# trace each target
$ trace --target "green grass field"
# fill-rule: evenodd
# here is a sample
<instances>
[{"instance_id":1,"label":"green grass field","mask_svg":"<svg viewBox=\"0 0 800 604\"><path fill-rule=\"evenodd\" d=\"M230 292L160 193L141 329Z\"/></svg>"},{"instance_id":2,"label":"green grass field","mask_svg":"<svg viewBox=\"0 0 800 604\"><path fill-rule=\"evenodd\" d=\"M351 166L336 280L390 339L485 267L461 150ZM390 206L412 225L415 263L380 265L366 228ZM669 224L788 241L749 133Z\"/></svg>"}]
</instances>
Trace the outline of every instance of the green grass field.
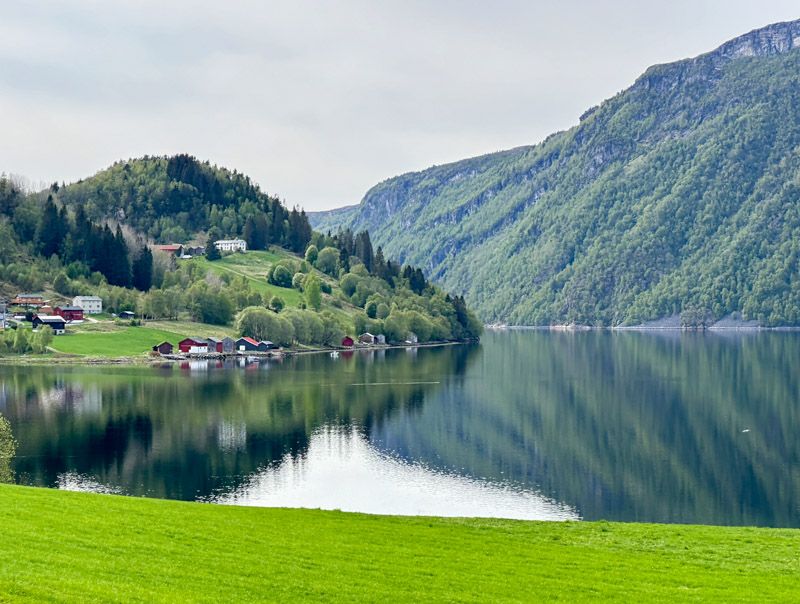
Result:
<instances>
[{"instance_id":1,"label":"green grass field","mask_svg":"<svg viewBox=\"0 0 800 604\"><path fill-rule=\"evenodd\" d=\"M58 352L96 357L124 357L137 356L150 351L152 346L166 340L171 341L174 345L185 336L179 333L145 327L124 327L114 331L100 332L75 332L55 337L50 347Z\"/></svg>"},{"instance_id":2,"label":"green grass field","mask_svg":"<svg viewBox=\"0 0 800 604\"><path fill-rule=\"evenodd\" d=\"M604 523L545 523L490 520L386 517L304 510L244 508L64 492L0 485L0 601L138 601L151 602L318 601L453 602L586 601L672 601L762 602L797 601L800 576L800 531L767 529Z\"/></svg>"},{"instance_id":3,"label":"green grass field","mask_svg":"<svg viewBox=\"0 0 800 604\"><path fill-rule=\"evenodd\" d=\"M266 274L271 264L286 257L298 258L285 254L279 254L269 251L252 251L245 254L232 254L221 259L211 262L204 257L195 258L189 261L199 265L205 269L220 274L229 273L246 277L253 291L270 296L277 295L282 298L288 306L297 307L302 299L301 293L296 289L278 287L266 281Z\"/></svg>"}]
</instances>

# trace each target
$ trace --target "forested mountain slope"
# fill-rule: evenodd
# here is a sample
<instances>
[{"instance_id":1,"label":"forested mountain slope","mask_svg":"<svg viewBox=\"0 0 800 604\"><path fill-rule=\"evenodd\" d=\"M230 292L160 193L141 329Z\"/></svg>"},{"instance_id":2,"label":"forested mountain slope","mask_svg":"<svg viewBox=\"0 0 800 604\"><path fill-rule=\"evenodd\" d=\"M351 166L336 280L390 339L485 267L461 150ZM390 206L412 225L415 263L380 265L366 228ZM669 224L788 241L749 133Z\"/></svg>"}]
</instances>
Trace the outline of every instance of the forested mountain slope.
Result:
<instances>
[{"instance_id":1,"label":"forested mountain slope","mask_svg":"<svg viewBox=\"0 0 800 604\"><path fill-rule=\"evenodd\" d=\"M766 325L800 324L800 48L800 20L753 31L697 58L651 67L628 89L585 113L576 127L553 135L540 144L479 157L389 179L371 189L356 209L311 218L317 230L335 229L343 223L354 229L367 228L389 256L424 267L429 276L451 290L463 292L485 320L524 324L576 323L613 325L632 324L680 313L702 323L737 311Z\"/></svg>"}]
</instances>

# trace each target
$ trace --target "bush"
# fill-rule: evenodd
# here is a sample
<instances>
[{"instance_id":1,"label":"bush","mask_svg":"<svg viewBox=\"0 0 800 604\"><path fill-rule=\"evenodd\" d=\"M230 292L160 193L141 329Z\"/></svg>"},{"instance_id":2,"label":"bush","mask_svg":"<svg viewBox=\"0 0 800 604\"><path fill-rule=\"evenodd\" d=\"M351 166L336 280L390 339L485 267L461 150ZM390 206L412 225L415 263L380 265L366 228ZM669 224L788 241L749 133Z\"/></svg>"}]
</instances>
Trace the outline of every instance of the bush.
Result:
<instances>
[{"instance_id":1,"label":"bush","mask_svg":"<svg viewBox=\"0 0 800 604\"><path fill-rule=\"evenodd\" d=\"M275 285L280 287L291 288L293 277L291 272L284 265L277 265L272 272L270 281Z\"/></svg>"},{"instance_id":2,"label":"bush","mask_svg":"<svg viewBox=\"0 0 800 604\"><path fill-rule=\"evenodd\" d=\"M318 248L314 245L310 245L307 249L305 255L305 260L313 266L316 262L318 257Z\"/></svg>"},{"instance_id":3,"label":"bush","mask_svg":"<svg viewBox=\"0 0 800 604\"><path fill-rule=\"evenodd\" d=\"M284 309L285 305L284 300L280 297L276 295L271 298L269 304L269 308L275 312L280 313Z\"/></svg>"},{"instance_id":4,"label":"bush","mask_svg":"<svg viewBox=\"0 0 800 604\"><path fill-rule=\"evenodd\" d=\"M356 290L359 282L359 278L355 274L351 273L345 274L340 281L340 287L345 295L349 298L352 297Z\"/></svg>"},{"instance_id":5,"label":"bush","mask_svg":"<svg viewBox=\"0 0 800 604\"><path fill-rule=\"evenodd\" d=\"M339 265L339 250L332 247L324 247L319 253L315 266L321 271L331 276L336 276Z\"/></svg>"},{"instance_id":6,"label":"bush","mask_svg":"<svg viewBox=\"0 0 800 604\"><path fill-rule=\"evenodd\" d=\"M0 415L0 482L5 483L13 483L13 473L11 469L11 464L16 452L16 442L12 433L10 424L7 419Z\"/></svg>"},{"instance_id":7,"label":"bush","mask_svg":"<svg viewBox=\"0 0 800 604\"><path fill-rule=\"evenodd\" d=\"M282 346L290 346L294 338L294 328L293 323L282 316L261 307L248 307L241 311L237 317L236 326L239 335L251 337L257 340L269 340Z\"/></svg>"},{"instance_id":8,"label":"bush","mask_svg":"<svg viewBox=\"0 0 800 604\"><path fill-rule=\"evenodd\" d=\"M321 306L321 289L320 280L314 275L310 275L304 280L305 297L308 307L318 311Z\"/></svg>"}]
</instances>

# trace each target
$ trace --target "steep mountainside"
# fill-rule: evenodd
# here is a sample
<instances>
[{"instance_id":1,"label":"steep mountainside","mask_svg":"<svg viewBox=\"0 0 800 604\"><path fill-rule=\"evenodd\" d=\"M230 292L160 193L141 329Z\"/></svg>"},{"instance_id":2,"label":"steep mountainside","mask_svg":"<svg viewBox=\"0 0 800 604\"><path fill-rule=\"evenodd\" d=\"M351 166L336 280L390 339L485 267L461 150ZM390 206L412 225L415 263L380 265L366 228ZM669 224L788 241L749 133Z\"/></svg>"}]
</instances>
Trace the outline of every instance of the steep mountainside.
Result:
<instances>
[{"instance_id":1,"label":"steep mountainside","mask_svg":"<svg viewBox=\"0 0 800 604\"><path fill-rule=\"evenodd\" d=\"M524 324L574 323L631 324L681 313L687 323L704 322L736 311L769 325L800 323L800 20L753 31L702 56L648 69L630 88L585 113L576 127L551 136L541 144L478 157L387 180L371 189L357 208L311 218L316 229L367 228L390 256L421 266L446 288L463 292L485 320Z\"/></svg>"}]
</instances>

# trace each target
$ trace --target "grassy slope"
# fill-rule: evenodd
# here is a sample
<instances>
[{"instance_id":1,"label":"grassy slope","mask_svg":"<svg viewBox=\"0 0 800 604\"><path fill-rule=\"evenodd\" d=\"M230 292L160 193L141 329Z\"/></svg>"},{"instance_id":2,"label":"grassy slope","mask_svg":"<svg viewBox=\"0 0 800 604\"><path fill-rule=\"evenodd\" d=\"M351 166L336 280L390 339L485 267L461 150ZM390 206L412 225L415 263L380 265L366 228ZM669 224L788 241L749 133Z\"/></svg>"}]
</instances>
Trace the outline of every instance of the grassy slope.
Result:
<instances>
[{"instance_id":1,"label":"grassy slope","mask_svg":"<svg viewBox=\"0 0 800 604\"><path fill-rule=\"evenodd\" d=\"M231 327L210 325L186 321L147 321L147 327L137 327L119 326L112 323L90 324L69 327L66 335L55 337L50 347L58 352L106 358L137 356L149 351L152 346L166 340L177 346L178 341L186 337L222 337L235 334Z\"/></svg>"},{"instance_id":2,"label":"grassy slope","mask_svg":"<svg viewBox=\"0 0 800 604\"><path fill-rule=\"evenodd\" d=\"M298 261L303 259L281 248L272 247L269 251L250 251L245 254L233 254L216 261L210 262L203 257L190 260L206 269L221 274L226 272L246 277L249 281L251 289L264 295L277 295L282 298L288 307L298 307L303 299L302 293L295 289L278 287L266 281L266 274L273 263L286 258ZM323 309L331 312L340 320L347 322L352 322L352 315L361 310L346 304L342 308L338 308L329 303L330 297L323 295ZM335 293L339 288L336 280L313 268L314 275L330 284Z\"/></svg>"},{"instance_id":3,"label":"grassy slope","mask_svg":"<svg viewBox=\"0 0 800 604\"><path fill-rule=\"evenodd\" d=\"M219 274L230 273L241 276L245 276L248 280L253 291L270 296L277 295L283 298L288 306L297 307L302 299L301 293L297 290L275 286L266 281L266 274L271 264L287 257L293 257L286 253L276 253L272 251L252 251L245 254L233 254L216 261L210 262L204 257L196 258L190 261L198 264L207 270L211 270Z\"/></svg>"},{"instance_id":4,"label":"grassy slope","mask_svg":"<svg viewBox=\"0 0 800 604\"><path fill-rule=\"evenodd\" d=\"M59 352L97 357L119 357L140 355L144 352L149 351L152 346L166 340L176 344L183 336L172 331L139 327L125 327L116 331L71 333L55 337L50 347Z\"/></svg>"},{"instance_id":5,"label":"grassy slope","mask_svg":"<svg viewBox=\"0 0 800 604\"><path fill-rule=\"evenodd\" d=\"M608 599L735 601L787 601L796 596L800 532L792 530L602 523L541 523L508 521L386 517L303 510L242 508L64 492L0 485L0 600L231 601L254 600L287 601L508 601Z\"/></svg>"}]
</instances>

